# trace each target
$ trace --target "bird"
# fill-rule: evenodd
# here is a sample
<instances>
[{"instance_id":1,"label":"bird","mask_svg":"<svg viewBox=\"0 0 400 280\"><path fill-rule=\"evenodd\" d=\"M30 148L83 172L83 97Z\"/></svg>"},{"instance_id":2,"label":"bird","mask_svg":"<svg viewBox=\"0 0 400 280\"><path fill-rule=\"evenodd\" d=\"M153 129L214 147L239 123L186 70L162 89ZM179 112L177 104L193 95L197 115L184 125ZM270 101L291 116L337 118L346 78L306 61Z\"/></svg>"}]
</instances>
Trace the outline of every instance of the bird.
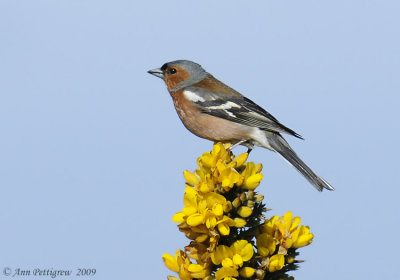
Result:
<instances>
[{"instance_id":1,"label":"bird","mask_svg":"<svg viewBox=\"0 0 400 280\"><path fill-rule=\"evenodd\" d=\"M273 116L254 102L240 93L217 79L205 70L199 64L189 60L175 60L164 64L159 68L146 71L164 81L171 96L177 113L185 127L194 134L202 138L217 142L230 142L233 148L239 145L247 146L249 154L254 146L262 147L277 153L281 156L300 173L319 191L326 189L331 191L335 189L326 181L315 173L301 160L281 134L287 134L302 139L303 137L291 129L282 124Z\"/></svg>"}]
</instances>

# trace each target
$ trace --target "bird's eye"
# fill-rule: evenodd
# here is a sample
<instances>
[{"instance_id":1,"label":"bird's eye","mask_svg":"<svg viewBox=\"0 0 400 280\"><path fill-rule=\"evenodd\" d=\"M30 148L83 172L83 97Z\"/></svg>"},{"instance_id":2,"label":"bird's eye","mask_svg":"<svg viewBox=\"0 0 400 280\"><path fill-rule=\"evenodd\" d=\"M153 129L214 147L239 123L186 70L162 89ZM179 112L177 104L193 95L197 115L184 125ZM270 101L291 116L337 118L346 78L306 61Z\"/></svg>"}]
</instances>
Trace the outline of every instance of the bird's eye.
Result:
<instances>
[{"instance_id":1,"label":"bird's eye","mask_svg":"<svg viewBox=\"0 0 400 280\"><path fill-rule=\"evenodd\" d=\"M170 68L168 72L170 74L174 74L178 71L174 68Z\"/></svg>"}]
</instances>

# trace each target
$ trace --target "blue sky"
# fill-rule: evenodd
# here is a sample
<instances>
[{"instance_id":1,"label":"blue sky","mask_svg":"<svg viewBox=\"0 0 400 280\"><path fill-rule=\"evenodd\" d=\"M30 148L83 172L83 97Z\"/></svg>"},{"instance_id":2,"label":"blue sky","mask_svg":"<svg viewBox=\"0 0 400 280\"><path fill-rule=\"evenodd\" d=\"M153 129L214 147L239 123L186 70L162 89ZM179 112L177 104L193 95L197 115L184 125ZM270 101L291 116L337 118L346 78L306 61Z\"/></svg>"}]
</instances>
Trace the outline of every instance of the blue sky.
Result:
<instances>
[{"instance_id":1,"label":"blue sky","mask_svg":"<svg viewBox=\"0 0 400 280\"><path fill-rule=\"evenodd\" d=\"M213 75L261 105L283 123L303 136L306 141L285 137L299 155L319 174L336 187L336 191L319 193L291 167L275 154L260 148L254 150L249 159L264 166L264 179L259 190L265 196L271 215L281 215L290 209L310 226L315 238L313 244L301 251L301 258L308 260L293 275L299 279L377 279L400 277L397 269L399 224L399 154L400 28L400 1L345 0L325 1L203 1L195 3L191 1L0 1L0 181L2 202L0 208L1 239L0 244L0 267L54 269L97 268L95 279L165 279L170 272L163 265L161 257L164 252L173 253L188 243L170 217L181 209L184 189L183 169L194 170L197 157L212 148L211 142L193 136L181 125L163 82L145 72L179 58L198 62Z\"/></svg>"}]
</instances>

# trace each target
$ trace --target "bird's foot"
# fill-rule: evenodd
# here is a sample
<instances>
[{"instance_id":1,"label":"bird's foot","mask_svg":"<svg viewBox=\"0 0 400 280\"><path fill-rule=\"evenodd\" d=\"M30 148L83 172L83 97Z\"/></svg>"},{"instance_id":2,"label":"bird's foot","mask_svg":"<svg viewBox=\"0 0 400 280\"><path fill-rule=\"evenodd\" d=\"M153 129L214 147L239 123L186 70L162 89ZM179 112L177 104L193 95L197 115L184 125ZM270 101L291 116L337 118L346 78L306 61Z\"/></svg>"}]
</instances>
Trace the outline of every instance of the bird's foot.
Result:
<instances>
[{"instance_id":1,"label":"bird's foot","mask_svg":"<svg viewBox=\"0 0 400 280\"><path fill-rule=\"evenodd\" d=\"M240 140L240 141L234 144L230 147L227 149L232 150L238 146L246 142L248 140Z\"/></svg>"}]
</instances>

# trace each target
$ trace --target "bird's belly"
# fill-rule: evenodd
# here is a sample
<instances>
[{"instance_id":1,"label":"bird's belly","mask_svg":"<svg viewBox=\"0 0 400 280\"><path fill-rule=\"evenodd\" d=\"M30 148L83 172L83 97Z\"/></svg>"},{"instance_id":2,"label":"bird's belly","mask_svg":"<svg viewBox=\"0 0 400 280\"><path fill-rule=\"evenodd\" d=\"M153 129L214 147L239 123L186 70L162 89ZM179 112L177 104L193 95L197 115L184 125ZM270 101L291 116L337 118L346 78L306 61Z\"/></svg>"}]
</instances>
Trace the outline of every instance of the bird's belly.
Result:
<instances>
[{"instance_id":1,"label":"bird's belly","mask_svg":"<svg viewBox=\"0 0 400 280\"><path fill-rule=\"evenodd\" d=\"M250 127L246 126L223 119L199 112L191 113L186 112L177 110L180 118L186 128L194 134L202 138L208 139L213 141L230 142L236 142L241 140L245 140L249 139L249 135Z\"/></svg>"}]
</instances>

